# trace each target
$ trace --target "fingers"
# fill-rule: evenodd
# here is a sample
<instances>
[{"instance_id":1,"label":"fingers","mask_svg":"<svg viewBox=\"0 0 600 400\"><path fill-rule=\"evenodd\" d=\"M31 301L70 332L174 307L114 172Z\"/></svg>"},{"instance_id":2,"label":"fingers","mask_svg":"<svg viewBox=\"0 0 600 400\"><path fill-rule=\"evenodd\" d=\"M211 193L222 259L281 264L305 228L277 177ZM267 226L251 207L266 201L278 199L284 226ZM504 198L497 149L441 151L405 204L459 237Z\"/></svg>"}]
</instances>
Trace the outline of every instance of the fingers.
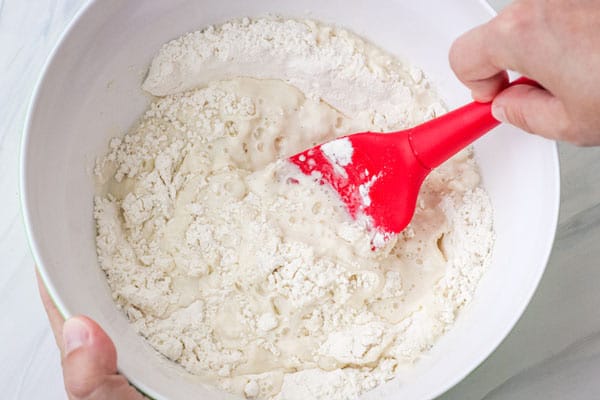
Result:
<instances>
[{"instance_id":1,"label":"fingers","mask_svg":"<svg viewBox=\"0 0 600 400\"><path fill-rule=\"evenodd\" d=\"M499 65L491 55L488 43L489 27L485 25L473 29L460 37L454 42L450 50L449 59L451 67L458 78L471 90L473 99L480 102L489 102L503 89L508 85L508 76L506 69L503 65Z\"/></svg>"},{"instance_id":2,"label":"fingers","mask_svg":"<svg viewBox=\"0 0 600 400\"><path fill-rule=\"evenodd\" d=\"M535 1L518 0L512 3L499 15L489 22L466 33L456 40L451 49L449 57L451 66L457 76L471 91L474 99L481 102L493 101L492 111L496 119L513 124L526 131L557 140L565 140L578 143L577 133L573 129L565 104L551 93L557 86L548 71L552 71L548 60L556 60L556 54L548 47L543 4ZM536 80L551 90L525 85L519 85L508 88L508 79L507 70L512 70Z\"/></svg>"},{"instance_id":3,"label":"fingers","mask_svg":"<svg viewBox=\"0 0 600 400\"><path fill-rule=\"evenodd\" d=\"M528 57L530 42L526 39L531 36L530 17L527 13L525 2L515 2L499 15L489 22L467 32L457 39L451 47L449 57L450 65L458 78L471 90L473 99L480 102L489 102L508 85L508 77L507 70L517 71L528 76Z\"/></svg>"},{"instance_id":4,"label":"fingers","mask_svg":"<svg viewBox=\"0 0 600 400\"><path fill-rule=\"evenodd\" d=\"M36 267L36 277L38 285L40 296L48 317L57 345L63 355L62 328L64 321L62 316L56 307L48 293Z\"/></svg>"},{"instance_id":5,"label":"fingers","mask_svg":"<svg viewBox=\"0 0 600 400\"><path fill-rule=\"evenodd\" d=\"M88 318L80 316L69 319L63 325L62 340L64 352L63 367L65 386L71 400L108 400L112 399L139 400L144 399L127 381L123 376L117 374L117 357L116 350L111 340L101 328L93 321Z\"/></svg>"},{"instance_id":6,"label":"fingers","mask_svg":"<svg viewBox=\"0 0 600 400\"><path fill-rule=\"evenodd\" d=\"M506 89L495 98L492 104L492 113L496 119L512 124L528 132L537 134L555 140L568 140L570 123L568 115L561 101L543 88L526 85L516 85Z\"/></svg>"},{"instance_id":7,"label":"fingers","mask_svg":"<svg viewBox=\"0 0 600 400\"><path fill-rule=\"evenodd\" d=\"M37 270L36 275L40 295L58 346L61 351L65 386L71 400L144 400L143 396L132 387L125 378L117 373L117 356L115 347L108 335L92 320L86 317L74 317L65 321L50 297Z\"/></svg>"}]
</instances>

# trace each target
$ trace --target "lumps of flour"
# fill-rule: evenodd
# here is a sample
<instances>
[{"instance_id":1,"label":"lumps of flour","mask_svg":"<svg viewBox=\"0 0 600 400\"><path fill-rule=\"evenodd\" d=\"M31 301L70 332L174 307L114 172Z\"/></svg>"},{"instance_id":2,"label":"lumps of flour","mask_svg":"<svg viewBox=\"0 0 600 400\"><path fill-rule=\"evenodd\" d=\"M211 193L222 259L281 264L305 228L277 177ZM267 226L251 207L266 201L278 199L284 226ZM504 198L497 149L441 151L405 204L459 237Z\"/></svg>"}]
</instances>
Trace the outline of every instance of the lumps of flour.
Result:
<instances>
[{"instance_id":1,"label":"lumps of flour","mask_svg":"<svg viewBox=\"0 0 600 400\"><path fill-rule=\"evenodd\" d=\"M468 149L433 172L423 184L414 218L408 228L395 238L383 238L373 252L371 235L360 222L352 220L333 189L318 184L284 159L305 149L356 132L371 130L391 131L419 123L444 110L419 69L405 65L347 31L307 21L275 19L242 19L189 34L165 45L154 60L143 88L158 96L135 126L123 137L110 140L108 153L97 161L96 174L101 187L95 199L98 260L107 277L114 298L140 334L160 353L205 381L250 399L295 400L347 400L377 387L420 358L452 324L459 310L469 302L489 260L493 239L491 203L480 185L477 165ZM353 149L343 138L323 147L324 153L341 167L350 167ZM364 206L370 202L368 183L361 191Z\"/></svg>"},{"instance_id":2,"label":"lumps of flour","mask_svg":"<svg viewBox=\"0 0 600 400\"><path fill-rule=\"evenodd\" d=\"M320 149L328 160L333 164L338 165L341 167L345 167L349 165L352 161L352 157L354 152L353 146L349 138L341 138L326 143L320 146Z\"/></svg>"},{"instance_id":3,"label":"lumps of flour","mask_svg":"<svg viewBox=\"0 0 600 400\"><path fill-rule=\"evenodd\" d=\"M321 24L310 20L300 20L259 18L251 20L240 19L187 34L166 44L152 62L148 76L143 85L144 89L154 95L161 96L170 95L208 85L212 81L245 76L267 79L280 79L298 88L309 98L322 100L348 115L371 122L378 131L392 126L399 128L410 127L445 111L420 70L407 64L399 63L396 58L346 30Z\"/></svg>"}]
</instances>

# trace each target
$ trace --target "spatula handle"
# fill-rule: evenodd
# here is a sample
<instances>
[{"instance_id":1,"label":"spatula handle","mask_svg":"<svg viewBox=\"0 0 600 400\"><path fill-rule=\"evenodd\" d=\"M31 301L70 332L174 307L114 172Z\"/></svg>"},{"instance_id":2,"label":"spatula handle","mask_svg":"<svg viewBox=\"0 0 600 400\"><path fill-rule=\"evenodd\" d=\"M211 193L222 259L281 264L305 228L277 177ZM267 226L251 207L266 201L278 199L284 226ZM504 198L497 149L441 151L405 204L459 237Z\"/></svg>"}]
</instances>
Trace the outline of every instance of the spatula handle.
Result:
<instances>
[{"instance_id":1,"label":"spatula handle","mask_svg":"<svg viewBox=\"0 0 600 400\"><path fill-rule=\"evenodd\" d=\"M409 140L414 154L424 167L432 169L438 166L487 132L501 123L491 115L491 102L487 103L473 102L409 130ZM509 86L524 84L536 86L540 84L524 76L512 82Z\"/></svg>"}]
</instances>

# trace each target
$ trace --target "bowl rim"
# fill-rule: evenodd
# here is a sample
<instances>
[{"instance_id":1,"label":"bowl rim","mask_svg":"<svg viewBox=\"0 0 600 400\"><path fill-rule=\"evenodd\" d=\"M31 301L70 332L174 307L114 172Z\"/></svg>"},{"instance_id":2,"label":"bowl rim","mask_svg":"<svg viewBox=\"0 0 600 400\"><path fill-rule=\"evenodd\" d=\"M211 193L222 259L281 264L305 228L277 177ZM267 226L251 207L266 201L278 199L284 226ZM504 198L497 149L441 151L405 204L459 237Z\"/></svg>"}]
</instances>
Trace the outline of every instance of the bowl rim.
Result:
<instances>
[{"instance_id":1,"label":"bowl rim","mask_svg":"<svg viewBox=\"0 0 600 400\"><path fill-rule=\"evenodd\" d=\"M29 203L29 194L27 189L26 180L28 168L28 164L26 152L29 146L30 134L38 102L41 95L42 86L51 65L57 53L67 37L72 31L76 23L87 11L94 2L94 0L86 0L86 3L80 6L59 36L44 62L38 76L27 107L23 128L19 152L19 187L20 209L25 228L26 238L35 263L36 270L53 303L57 308L62 317L68 319L72 314L60 298L42 262L42 258L38 249L36 240L33 234L33 225L28 205Z\"/></svg>"},{"instance_id":2,"label":"bowl rim","mask_svg":"<svg viewBox=\"0 0 600 400\"><path fill-rule=\"evenodd\" d=\"M43 84L56 55L63 45L68 36L72 34L77 24L98 0L86 0L73 15L60 34L44 62L31 93L26 112L20 144L18 169L20 209L25 231L26 240L34 261L36 272L38 274L40 283L45 287L50 299L57 309L59 313L65 320L73 316L73 312L69 308L62 300L45 268L36 240L33 234L33 225L29 208L29 194L27 188L26 180L28 165L26 153L29 145L30 134L35 114L41 93ZM141 380L130 376L117 365L117 370L140 392L149 399L158 400L159 396Z\"/></svg>"},{"instance_id":3,"label":"bowl rim","mask_svg":"<svg viewBox=\"0 0 600 400\"><path fill-rule=\"evenodd\" d=\"M65 320L74 315L69 308L62 300L43 264L41 255L35 238L33 234L33 226L29 206L29 194L27 189L26 178L28 169L27 152L32 126L43 85L50 67L60 49L77 24L98 0L86 0L75 13L55 42L42 67L29 100L21 140L19 154L19 187L20 209L28 245L32 254L38 274L52 301ZM540 258L543 268L539 268L536 277L530 281L527 294L510 321L503 330L496 334L494 340L490 342L486 351L481 353L460 373L455 375L454 379L448 380L445 385L431 391L432 399L442 395L462 381L491 356L514 328L531 302L549 262L554 244L560 212L560 191L561 185L559 156L557 142L552 142L552 163L555 171L554 184L555 192L548 204L552 214L551 228L544 239L546 245ZM119 373L123 374L136 389L151 399L162 399L162 395L157 394L142 381L135 377L131 377L124 371L118 368ZM475 4L483 8L490 18L497 16L496 10L485 0L470 0Z\"/></svg>"}]
</instances>

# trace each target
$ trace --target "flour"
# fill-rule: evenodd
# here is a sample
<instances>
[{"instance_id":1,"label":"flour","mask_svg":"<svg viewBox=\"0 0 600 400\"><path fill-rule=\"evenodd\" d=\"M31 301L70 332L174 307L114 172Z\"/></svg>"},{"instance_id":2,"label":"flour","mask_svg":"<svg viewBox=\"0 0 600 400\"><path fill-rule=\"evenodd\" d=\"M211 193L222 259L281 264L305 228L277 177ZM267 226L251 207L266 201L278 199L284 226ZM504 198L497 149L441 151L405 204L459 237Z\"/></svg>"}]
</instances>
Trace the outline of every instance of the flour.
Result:
<instances>
[{"instance_id":1,"label":"flour","mask_svg":"<svg viewBox=\"0 0 600 400\"><path fill-rule=\"evenodd\" d=\"M371 188L375 182L376 182L379 177L380 176L376 175L370 178L367 182L359 186L359 194L361 198L362 206L366 208L370 206L371 204L371 199L370 194ZM368 176L368 173L365 174Z\"/></svg>"},{"instance_id":2,"label":"flour","mask_svg":"<svg viewBox=\"0 0 600 400\"><path fill-rule=\"evenodd\" d=\"M337 165L341 167L345 167L351 164L354 150L352 144L348 138L343 138L328 142L319 147L320 149L329 161L333 164Z\"/></svg>"},{"instance_id":3,"label":"flour","mask_svg":"<svg viewBox=\"0 0 600 400\"><path fill-rule=\"evenodd\" d=\"M420 70L398 62L397 59L346 30L323 25L307 20L259 19L255 20L241 19L231 21L222 25L187 34L165 45L153 61L143 88L154 95L159 96L169 95L204 86L213 81L244 76L257 78L280 79L300 89L309 99L321 99L337 109L356 118L367 120L379 129L391 126L403 128L415 125L444 111Z\"/></svg>"},{"instance_id":4,"label":"flour","mask_svg":"<svg viewBox=\"0 0 600 400\"><path fill-rule=\"evenodd\" d=\"M493 243L491 204L484 190L479 187L479 174L470 150L464 151L432 173L422 187L414 219L398 237L382 238L377 251L372 250L373 236L362 224L351 219L336 193L284 160L302 150L350 133L371 130L391 131L419 123L444 110L422 74L348 32L309 21L271 19L239 20L186 35L164 46L153 62L144 88L157 96L137 125L123 137L111 140L108 155L98 160L96 171L100 188L95 201L98 258L115 298L140 334L162 354L209 383L249 398L283 400L350 400L396 376L399 366L410 366L450 327L460 309L470 300L487 264ZM327 157L342 169L351 163L353 152L350 142L341 138L322 148ZM364 206L370 202L368 183L361 191Z\"/></svg>"}]
</instances>

